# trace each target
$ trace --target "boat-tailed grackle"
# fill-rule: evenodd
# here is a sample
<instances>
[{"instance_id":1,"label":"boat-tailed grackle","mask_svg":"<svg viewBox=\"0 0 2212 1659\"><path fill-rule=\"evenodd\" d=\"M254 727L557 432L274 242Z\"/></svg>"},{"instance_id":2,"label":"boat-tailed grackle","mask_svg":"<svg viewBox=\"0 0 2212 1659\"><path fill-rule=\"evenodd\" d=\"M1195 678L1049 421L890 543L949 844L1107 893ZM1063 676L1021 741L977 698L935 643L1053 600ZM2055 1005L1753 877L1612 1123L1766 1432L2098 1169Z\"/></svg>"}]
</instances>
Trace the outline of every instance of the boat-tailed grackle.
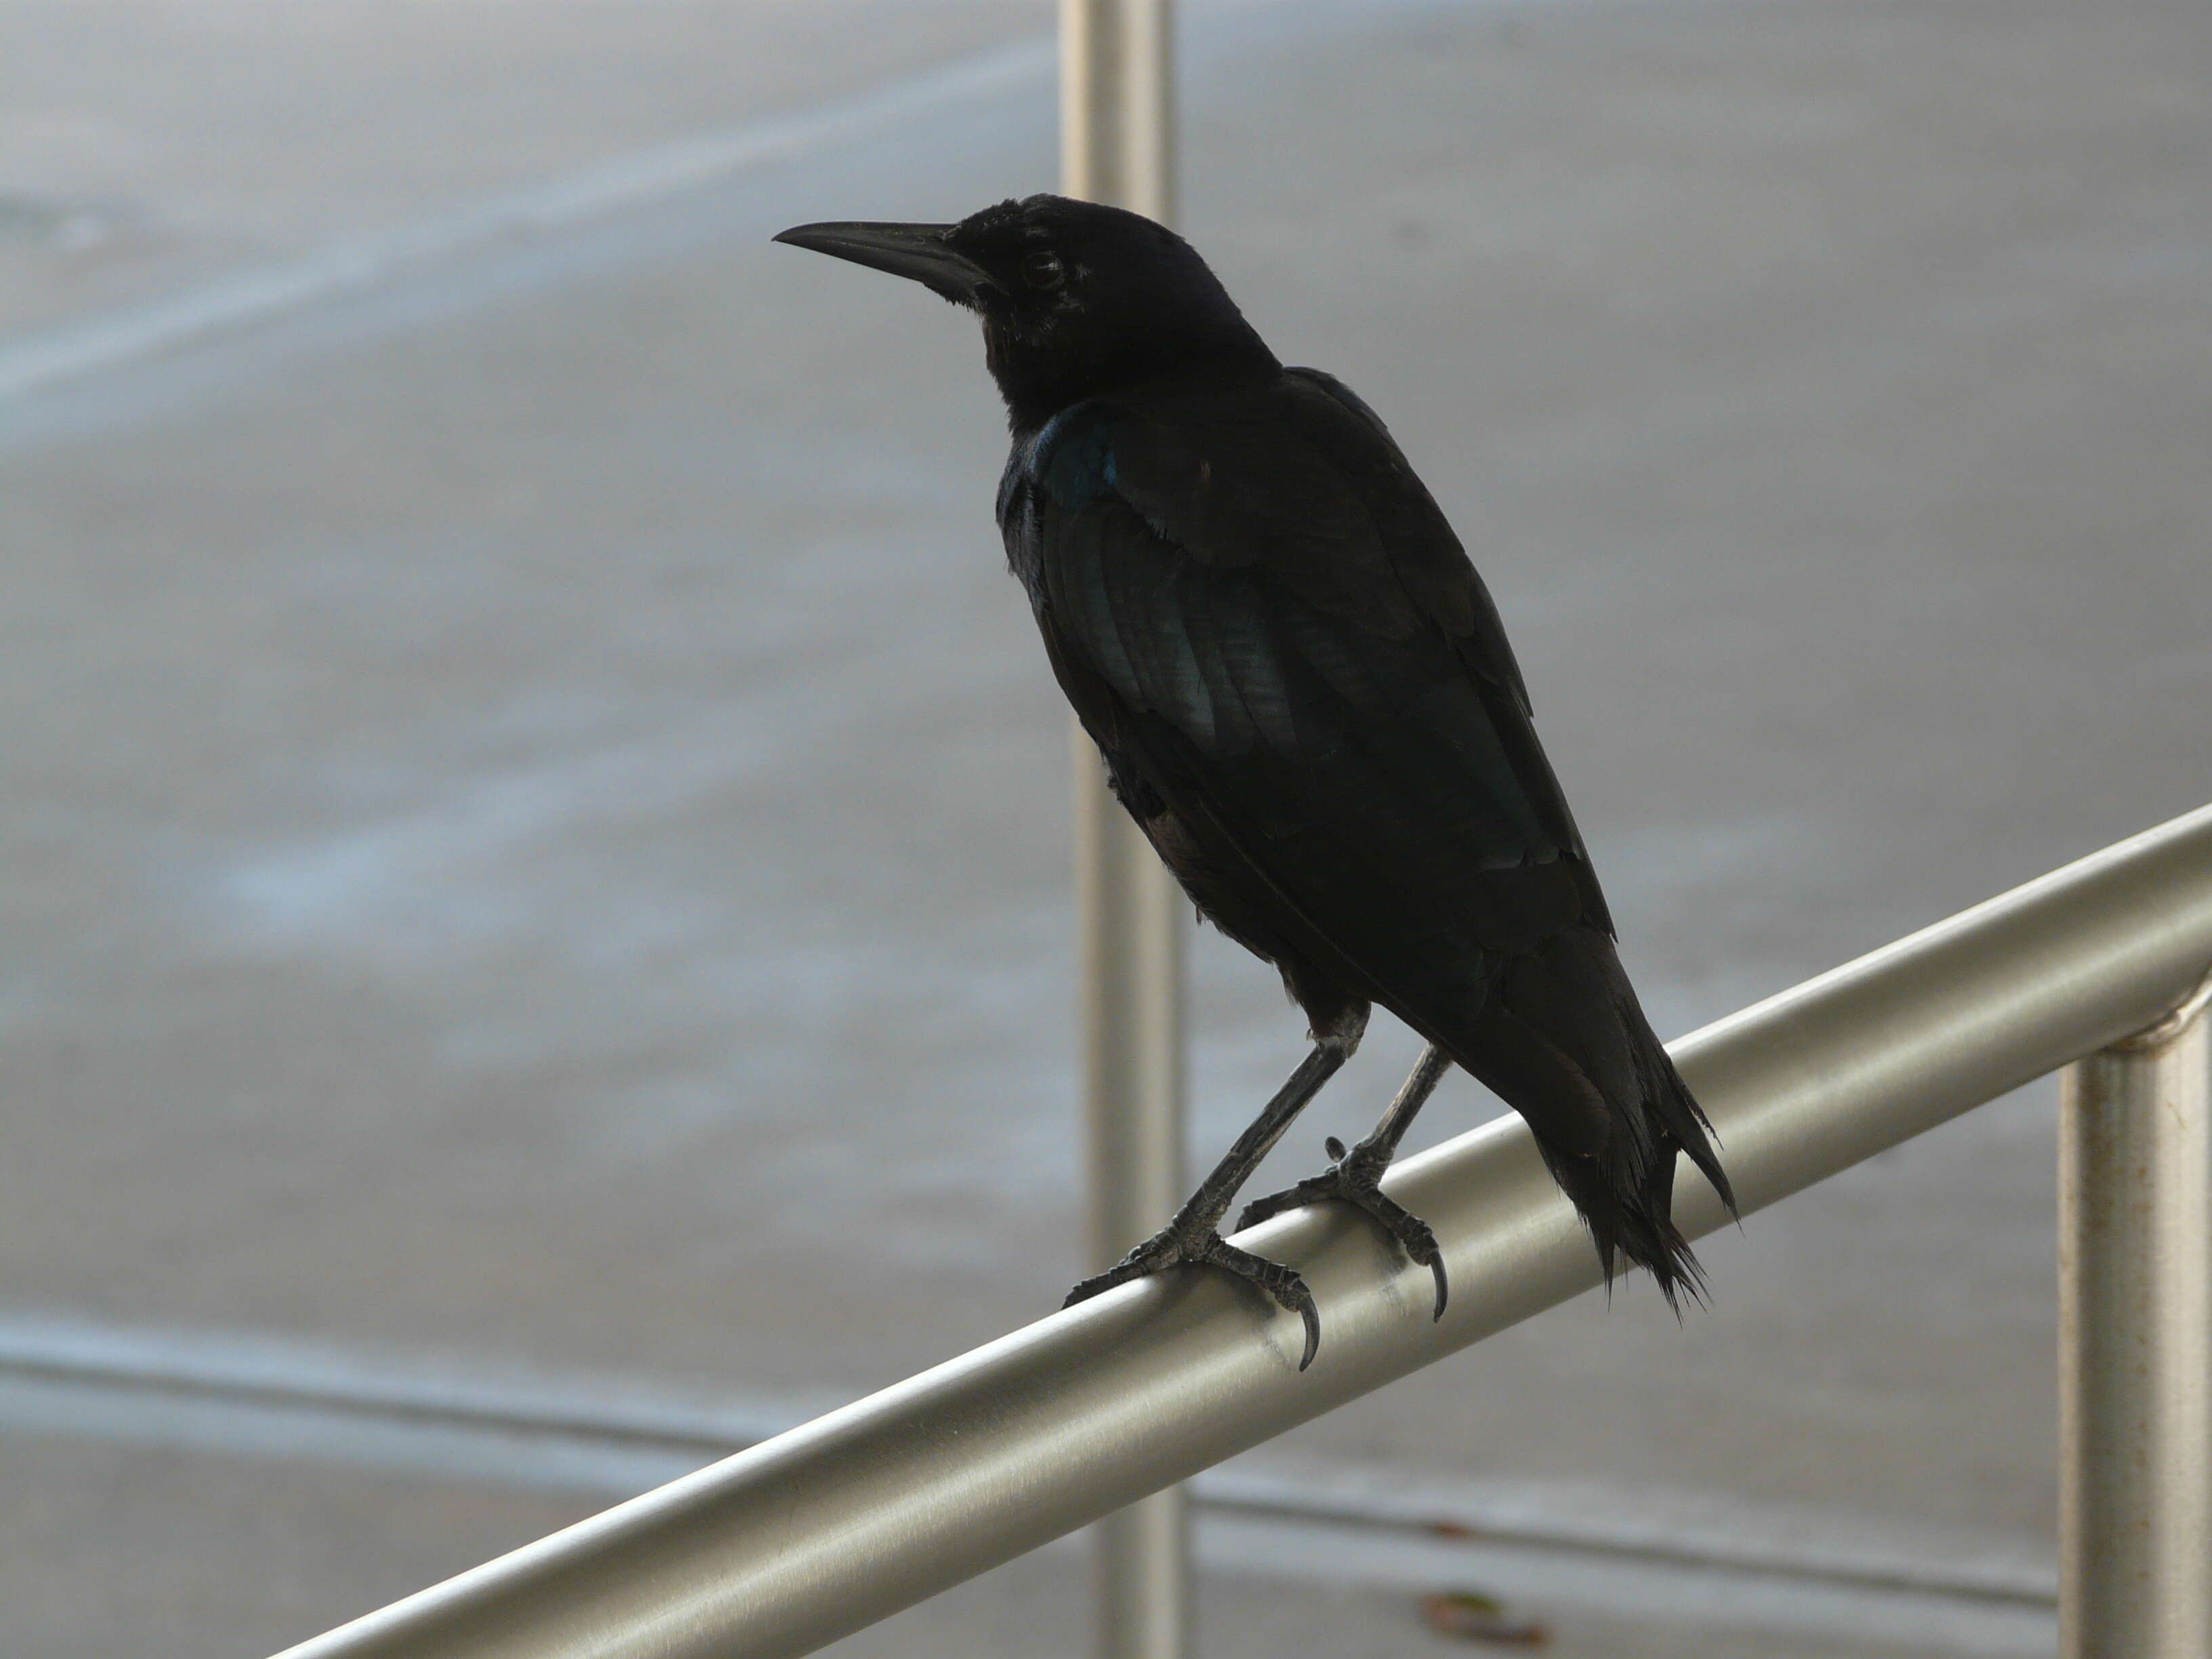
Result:
<instances>
[{"instance_id":1,"label":"boat-tailed grackle","mask_svg":"<svg viewBox=\"0 0 2212 1659\"><path fill-rule=\"evenodd\" d=\"M1304 1320L1306 1365L1320 1340L1315 1301L1296 1272L1224 1243L1218 1227L1249 1175L1355 1047L1378 1003L1431 1045L1376 1130L1316 1177L1247 1207L1243 1224L1323 1198L1356 1204L1433 1272L1438 1317L1449 1289L1436 1238L1377 1185L1409 1124L1451 1062L1480 1079L1527 1120L1551 1171L1589 1226L1609 1282L1618 1257L1650 1269L1670 1304L1701 1288L1697 1262L1669 1216L1676 1153L1683 1151L1734 1207L1702 1114L1650 1026L1616 954L1612 921L1589 855L1533 726L1528 695L1492 601L1442 513L1373 410L1328 374L1280 364L1188 243L1139 215L1046 195L994 205L957 224L816 223L776 240L911 278L977 315L1013 436L996 508L1012 568L1025 587L1055 677L1104 757L1115 793L1206 919L1276 969L1309 1020L1313 1050L1164 1230L1067 1300L1181 1263L1210 1263L1252 1281Z\"/></svg>"}]
</instances>

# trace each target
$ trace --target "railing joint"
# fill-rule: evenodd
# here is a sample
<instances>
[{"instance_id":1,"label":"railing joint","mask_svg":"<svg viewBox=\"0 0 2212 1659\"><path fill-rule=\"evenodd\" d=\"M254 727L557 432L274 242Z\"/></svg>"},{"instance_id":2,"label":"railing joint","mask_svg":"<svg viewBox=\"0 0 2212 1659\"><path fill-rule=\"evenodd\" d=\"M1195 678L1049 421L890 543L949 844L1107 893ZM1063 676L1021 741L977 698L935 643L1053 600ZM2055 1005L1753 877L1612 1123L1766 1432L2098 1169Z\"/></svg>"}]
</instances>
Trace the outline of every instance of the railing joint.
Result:
<instances>
[{"instance_id":1,"label":"railing joint","mask_svg":"<svg viewBox=\"0 0 2212 1659\"><path fill-rule=\"evenodd\" d=\"M2165 1048L2185 1033L2193 1021L2212 1006L2212 963L2209 965L2192 992L2159 1020L2108 1045L2108 1051L2126 1054L2140 1054Z\"/></svg>"}]
</instances>

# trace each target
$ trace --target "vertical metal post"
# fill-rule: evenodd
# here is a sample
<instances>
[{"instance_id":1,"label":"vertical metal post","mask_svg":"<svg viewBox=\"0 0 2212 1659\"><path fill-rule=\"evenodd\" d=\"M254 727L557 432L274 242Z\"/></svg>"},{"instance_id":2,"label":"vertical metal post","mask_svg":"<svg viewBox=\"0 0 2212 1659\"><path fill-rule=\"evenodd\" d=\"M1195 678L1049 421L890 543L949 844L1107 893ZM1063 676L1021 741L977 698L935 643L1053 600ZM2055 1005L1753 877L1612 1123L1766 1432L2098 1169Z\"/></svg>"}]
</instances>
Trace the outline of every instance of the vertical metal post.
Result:
<instances>
[{"instance_id":1,"label":"vertical metal post","mask_svg":"<svg viewBox=\"0 0 2212 1659\"><path fill-rule=\"evenodd\" d=\"M2059 1157L2061 1530L2060 1625L2062 1659L2202 1659L2212 1651L2212 977L2189 1002L2160 1024L2068 1067L2063 1077Z\"/></svg>"},{"instance_id":2,"label":"vertical metal post","mask_svg":"<svg viewBox=\"0 0 2212 1659\"><path fill-rule=\"evenodd\" d=\"M1182 896L1146 841L1110 797L1097 752L1079 726L1075 735L1075 848L1080 919L1090 1267L1102 1270L1164 1224L1184 1195ZM1165 223L1173 218L1172 20L1170 0L1060 0L1062 188L1067 195L1121 205ZM1098 1523L1099 1659L1181 1659L1189 1650L1188 1526L1185 1494L1177 1487L1142 1501Z\"/></svg>"}]
</instances>

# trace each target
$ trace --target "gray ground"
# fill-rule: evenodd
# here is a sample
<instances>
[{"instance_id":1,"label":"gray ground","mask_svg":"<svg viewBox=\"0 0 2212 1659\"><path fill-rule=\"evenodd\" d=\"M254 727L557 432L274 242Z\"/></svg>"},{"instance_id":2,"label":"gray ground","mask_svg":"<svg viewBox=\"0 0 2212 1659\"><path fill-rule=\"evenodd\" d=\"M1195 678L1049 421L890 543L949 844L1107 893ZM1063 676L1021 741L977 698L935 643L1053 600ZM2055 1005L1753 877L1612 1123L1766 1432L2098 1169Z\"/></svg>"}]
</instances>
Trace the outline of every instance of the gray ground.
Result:
<instances>
[{"instance_id":1,"label":"gray ground","mask_svg":"<svg viewBox=\"0 0 2212 1659\"><path fill-rule=\"evenodd\" d=\"M0 6L0 378L62 340L107 362L0 404L0 1302L7 1311L292 1337L799 1408L880 1385L1048 1309L1075 1271L1064 718L988 521L1001 430L969 325L918 293L765 243L800 218L948 216L1053 180L1049 72L1015 64L954 96L909 78L1047 25L1036 5L14 2ZM2212 796L2212 16L2200 6L1646 0L1646 3L1189 7L1186 222L1278 349L1343 374L1389 419L1491 578L1658 1024L1686 1028ZM1678 1328L1640 1281L1561 1310L1297 1434L1282 1453L1370 1477L1511 1480L1638 1503L1799 1506L2034 1547L2051 1527L2051 1094L2034 1089L1790 1202L1708 1249L1716 1305ZM0 1425L0 1602L15 1655L239 1654L276 1646L597 1506L574 1497ZM535 233L478 234L374 281L165 351L109 349L164 300L390 229L708 131L767 133L742 166ZM1207 1651L1431 1652L1402 1591L1224 1570L1210 1584ZM1197 946L1196 1146L1210 1157L1298 1052L1272 976L1209 936ZM1056 1552L854 1640L852 1652L1047 1653L1082 1646L1079 1558ZM1839 1656L1863 1646L1603 1615L1540 1604L1560 1653ZM1261 1178L1293 1176L1377 1108L1412 1048L1380 1034ZM1492 1110L1462 1082L1431 1114L1431 1139Z\"/></svg>"}]
</instances>

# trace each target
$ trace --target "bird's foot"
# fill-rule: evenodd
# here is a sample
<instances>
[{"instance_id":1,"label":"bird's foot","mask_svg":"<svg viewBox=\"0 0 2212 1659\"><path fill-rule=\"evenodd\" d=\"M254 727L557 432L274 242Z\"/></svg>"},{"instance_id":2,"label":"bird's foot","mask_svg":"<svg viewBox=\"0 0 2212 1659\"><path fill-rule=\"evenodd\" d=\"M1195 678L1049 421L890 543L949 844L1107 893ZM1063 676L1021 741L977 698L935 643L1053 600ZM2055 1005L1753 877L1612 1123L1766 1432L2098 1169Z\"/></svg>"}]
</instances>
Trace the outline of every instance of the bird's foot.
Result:
<instances>
[{"instance_id":1,"label":"bird's foot","mask_svg":"<svg viewBox=\"0 0 2212 1659\"><path fill-rule=\"evenodd\" d=\"M1436 1285L1433 1317L1440 1320L1448 1302L1449 1285L1443 1254L1429 1225L1380 1191L1379 1183L1390 1154L1366 1141L1349 1151L1333 1136L1325 1143L1333 1164L1325 1172L1248 1204L1236 1224L1239 1231L1286 1211L1333 1200L1348 1203L1361 1210L1395 1240L1414 1262L1430 1267Z\"/></svg>"},{"instance_id":2,"label":"bird's foot","mask_svg":"<svg viewBox=\"0 0 2212 1659\"><path fill-rule=\"evenodd\" d=\"M1226 1243L1212 1224L1196 1227L1173 1224L1135 1249L1112 1268L1078 1284L1066 1297L1063 1306L1071 1306L1117 1285L1183 1264L1218 1267L1258 1287L1285 1309L1300 1316L1304 1329L1304 1349L1297 1368L1302 1371L1312 1364L1320 1341L1320 1326L1315 1300L1298 1273L1285 1266L1260 1257Z\"/></svg>"}]
</instances>

